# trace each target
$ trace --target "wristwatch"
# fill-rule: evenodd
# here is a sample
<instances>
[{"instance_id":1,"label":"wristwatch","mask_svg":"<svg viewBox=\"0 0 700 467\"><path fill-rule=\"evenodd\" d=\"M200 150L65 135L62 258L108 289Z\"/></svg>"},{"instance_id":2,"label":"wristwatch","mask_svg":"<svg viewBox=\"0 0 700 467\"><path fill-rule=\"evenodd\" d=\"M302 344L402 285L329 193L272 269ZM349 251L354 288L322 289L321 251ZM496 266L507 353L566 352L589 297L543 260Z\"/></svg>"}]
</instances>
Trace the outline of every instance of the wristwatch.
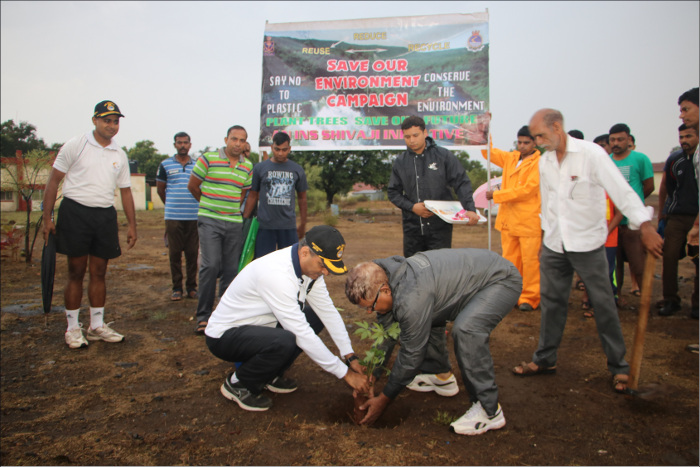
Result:
<instances>
[{"instance_id":1,"label":"wristwatch","mask_svg":"<svg viewBox=\"0 0 700 467\"><path fill-rule=\"evenodd\" d=\"M356 355L352 355L346 359L345 362L347 366L350 366L350 363L355 360L359 360L359 359Z\"/></svg>"}]
</instances>

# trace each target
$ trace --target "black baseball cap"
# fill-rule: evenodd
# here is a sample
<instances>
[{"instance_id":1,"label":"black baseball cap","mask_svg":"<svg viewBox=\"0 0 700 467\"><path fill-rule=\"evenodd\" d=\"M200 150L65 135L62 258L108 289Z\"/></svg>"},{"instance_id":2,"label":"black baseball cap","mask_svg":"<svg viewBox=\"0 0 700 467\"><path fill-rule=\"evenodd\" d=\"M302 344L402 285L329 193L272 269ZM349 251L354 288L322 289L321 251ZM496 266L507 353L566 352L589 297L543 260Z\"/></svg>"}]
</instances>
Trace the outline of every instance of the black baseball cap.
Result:
<instances>
[{"instance_id":1,"label":"black baseball cap","mask_svg":"<svg viewBox=\"0 0 700 467\"><path fill-rule=\"evenodd\" d=\"M95 106L94 115L92 116L99 118L109 115L117 115L121 117L125 117L121 113L118 107L114 102L107 100L102 101Z\"/></svg>"},{"instance_id":2,"label":"black baseball cap","mask_svg":"<svg viewBox=\"0 0 700 467\"><path fill-rule=\"evenodd\" d=\"M347 272L347 268L342 261L345 245L345 241L339 231L331 226L323 225L319 226L315 226L306 233L305 237L308 245L315 254L322 258L325 266L331 274L341 275Z\"/></svg>"}]
</instances>

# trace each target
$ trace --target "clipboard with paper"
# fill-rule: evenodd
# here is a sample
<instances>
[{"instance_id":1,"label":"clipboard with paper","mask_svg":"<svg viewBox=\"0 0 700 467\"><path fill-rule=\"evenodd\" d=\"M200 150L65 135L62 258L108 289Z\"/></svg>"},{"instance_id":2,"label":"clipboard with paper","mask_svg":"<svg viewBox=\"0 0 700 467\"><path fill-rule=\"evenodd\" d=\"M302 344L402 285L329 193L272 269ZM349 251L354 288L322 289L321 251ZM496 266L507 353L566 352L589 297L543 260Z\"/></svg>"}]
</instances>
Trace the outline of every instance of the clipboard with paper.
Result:
<instances>
[{"instance_id":1,"label":"clipboard with paper","mask_svg":"<svg viewBox=\"0 0 700 467\"><path fill-rule=\"evenodd\" d=\"M424 203L427 209L434 213L447 223L454 224L468 224L469 220L468 218L463 218L461 215L464 211L460 202L456 201L426 200ZM476 211L479 216L478 224L487 222L487 220L478 209Z\"/></svg>"}]
</instances>

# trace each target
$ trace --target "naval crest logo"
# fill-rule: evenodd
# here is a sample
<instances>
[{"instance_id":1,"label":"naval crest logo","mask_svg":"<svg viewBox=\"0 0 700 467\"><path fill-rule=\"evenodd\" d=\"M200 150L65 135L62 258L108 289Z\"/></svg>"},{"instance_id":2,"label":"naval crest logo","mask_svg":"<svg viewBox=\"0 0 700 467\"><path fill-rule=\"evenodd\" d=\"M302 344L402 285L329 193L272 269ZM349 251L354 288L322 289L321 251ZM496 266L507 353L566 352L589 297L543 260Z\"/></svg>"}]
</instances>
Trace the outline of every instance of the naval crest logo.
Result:
<instances>
[{"instance_id":1,"label":"naval crest logo","mask_svg":"<svg viewBox=\"0 0 700 467\"><path fill-rule=\"evenodd\" d=\"M476 30L472 32L472 34L468 40L468 49L475 52L482 49L484 45L482 36L480 35L480 31Z\"/></svg>"},{"instance_id":2,"label":"naval crest logo","mask_svg":"<svg viewBox=\"0 0 700 467\"><path fill-rule=\"evenodd\" d=\"M275 54L275 44L271 37L267 36L264 43L263 55L266 56L274 56Z\"/></svg>"}]
</instances>

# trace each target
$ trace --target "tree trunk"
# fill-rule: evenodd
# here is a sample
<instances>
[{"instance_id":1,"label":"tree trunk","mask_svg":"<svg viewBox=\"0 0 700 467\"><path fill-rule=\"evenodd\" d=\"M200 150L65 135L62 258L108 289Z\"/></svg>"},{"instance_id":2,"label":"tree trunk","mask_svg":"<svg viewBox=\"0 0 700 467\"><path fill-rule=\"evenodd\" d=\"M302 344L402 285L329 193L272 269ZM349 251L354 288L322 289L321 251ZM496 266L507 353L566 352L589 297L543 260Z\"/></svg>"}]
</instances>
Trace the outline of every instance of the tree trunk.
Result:
<instances>
[{"instance_id":1,"label":"tree trunk","mask_svg":"<svg viewBox=\"0 0 700 467\"><path fill-rule=\"evenodd\" d=\"M333 199L336 193L336 191L332 191L328 190L326 192L325 190L326 198L326 207L328 210L333 202Z\"/></svg>"},{"instance_id":2,"label":"tree trunk","mask_svg":"<svg viewBox=\"0 0 700 467\"><path fill-rule=\"evenodd\" d=\"M32 258L32 253L29 248L29 242L30 226L31 218L30 220L32 206L31 205L31 195L29 198L25 198L27 215L27 219L26 224L24 236L25 236L25 262L29 264Z\"/></svg>"}]
</instances>

